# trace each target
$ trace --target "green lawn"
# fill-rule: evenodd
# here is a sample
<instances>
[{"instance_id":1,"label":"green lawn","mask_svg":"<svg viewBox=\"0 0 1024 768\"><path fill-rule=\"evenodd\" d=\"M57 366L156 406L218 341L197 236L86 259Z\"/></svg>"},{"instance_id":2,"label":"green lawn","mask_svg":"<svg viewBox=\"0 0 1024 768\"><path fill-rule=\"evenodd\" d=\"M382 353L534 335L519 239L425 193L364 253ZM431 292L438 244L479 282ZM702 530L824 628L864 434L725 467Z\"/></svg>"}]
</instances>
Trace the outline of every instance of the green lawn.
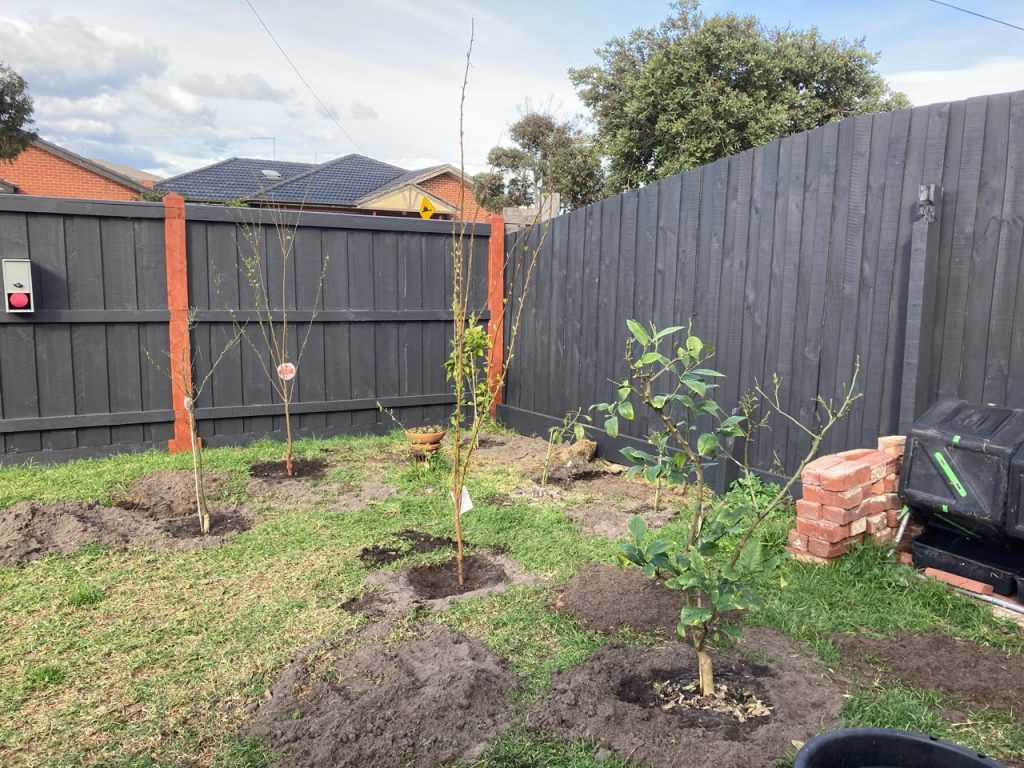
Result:
<instances>
[{"instance_id":1,"label":"green lawn","mask_svg":"<svg viewBox=\"0 0 1024 768\"><path fill-rule=\"evenodd\" d=\"M329 480L379 479L399 487L397 496L355 513L329 512L326 494L322 507L283 509L246 496L246 468L252 460L280 458L281 445L265 442L245 448L207 450L207 467L231 474L227 492L256 510L263 522L220 548L183 553L113 552L95 548L0 570L0 764L7 766L259 766L271 759L262 744L236 741L247 703L259 697L300 646L344 638L359 622L339 606L357 593L367 572L356 556L361 548L412 527L450 535L443 467L422 470L395 462L377 466L368 460L399 449L398 435L301 442L300 456L330 455ZM478 545L499 545L545 582L462 603L428 618L482 639L527 679L526 701L542 693L553 670L578 664L608 639L549 609L556 587L587 562L615 562L615 543L582 536L556 503L517 503L499 507L486 501L519 480L514 468L477 470L469 484L476 506L465 518L466 538ZM1024 651L1024 634L999 622L982 606L914 576L879 549L866 546L837 565L821 568L790 562L759 585L768 607L748 617L749 623L770 625L813 645L828 664L837 662L837 651L822 635L832 632L887 634L936 628L951 635L1019 653ZM1024 753L1024 726L1001 711L968 713L969 727L953 726L943 716L953 706L936 693L883 681L852 693L843 714L848 723L918 728L1006 757ZM189 458L152 453L56 466L0 469L0 509L20 500L110 499L128 482L151 470L189 467ZM596 766L593 746L535 739L517 729L503 736L478 764L482 766ZM788 522L780 517L768 529L774 544L782 547Z\"/></svg>"}]
</instances>

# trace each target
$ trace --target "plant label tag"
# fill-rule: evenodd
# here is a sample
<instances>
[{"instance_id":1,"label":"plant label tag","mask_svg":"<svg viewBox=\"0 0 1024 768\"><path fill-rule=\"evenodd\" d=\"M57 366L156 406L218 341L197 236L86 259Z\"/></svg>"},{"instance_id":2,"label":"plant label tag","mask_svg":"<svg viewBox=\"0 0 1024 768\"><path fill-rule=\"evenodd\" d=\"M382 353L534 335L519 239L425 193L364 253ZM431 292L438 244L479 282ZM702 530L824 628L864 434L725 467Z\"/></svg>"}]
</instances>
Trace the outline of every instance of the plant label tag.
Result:
<instances>
[{"instance_id":1,"label":"plant label tag","mask_svg":"<svg viewBox=\"0 0 1024 768\"><path fill-rule=\"evenodd\" d=\"M293 363L285 362L277 366L277 373L280 378L285 381L290 381L296 374L296 367Z\"/></svg>"},{"instance_id":2,"label":"plant label tag","mask_svg":"<svg viewBox=\"0 0 1024 768\"><path fill-rule=\"evenodd\" d=\"M473 503L470 497L468 490L463 484L461 494L461 500L459 514L461 518L461 515L470 511L473 507ZM451 495L454 503L454 494L450 492Z\"/></svg>"}]
</instances>

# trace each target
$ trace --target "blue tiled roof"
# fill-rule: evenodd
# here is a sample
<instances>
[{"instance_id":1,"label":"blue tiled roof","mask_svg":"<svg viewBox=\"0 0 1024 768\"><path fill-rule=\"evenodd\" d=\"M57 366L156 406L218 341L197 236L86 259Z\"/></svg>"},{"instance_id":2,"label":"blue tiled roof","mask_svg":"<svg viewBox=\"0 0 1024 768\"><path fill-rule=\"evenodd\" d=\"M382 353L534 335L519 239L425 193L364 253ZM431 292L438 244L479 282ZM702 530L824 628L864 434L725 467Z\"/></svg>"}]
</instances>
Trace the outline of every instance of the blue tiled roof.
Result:
<instances>
[{"instance_id":1,"label":"blue tiled roof","mask_svg":"<svg viewBox=\"0 0 1024 768\"><path fill-rule=\"evenodd\" d=\"M357 200L399 178L410 174L407 170L357 154L351 154L319 165L291 179L266 188L261 195L254 195L258 199L284 203L299 203L346 206L355 204Z\"/></svg>"},{"instance_id":2,"label":"blue tiled roof","mask_svg":"<svg viewBox=\"0 0 1024 768\"><path fill-rule=\"evenodd\" d=\"M259 197L268 188L317 167L313 164L248 158L230 158L223 161L167 179L154 185L156 190L163 192L177 192L189 200L221 202ZM264 170L280 174L280 178L270 177L263 173Z\"/></svg>"}]
</instances>

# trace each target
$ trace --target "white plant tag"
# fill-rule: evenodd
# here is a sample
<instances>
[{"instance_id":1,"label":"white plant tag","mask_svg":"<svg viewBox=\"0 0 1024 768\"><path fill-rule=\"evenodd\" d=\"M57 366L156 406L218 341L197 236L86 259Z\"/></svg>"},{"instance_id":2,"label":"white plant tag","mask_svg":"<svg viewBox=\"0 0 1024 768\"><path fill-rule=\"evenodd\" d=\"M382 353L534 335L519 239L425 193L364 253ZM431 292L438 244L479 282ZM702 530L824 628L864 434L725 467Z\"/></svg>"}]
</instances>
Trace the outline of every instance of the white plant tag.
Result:
<instances>
[{"instance_id":1,"label":"white plant tag","mask_svg":"<svg viewBox=\"0 0 1024 768\"><path fill-rule=\"evenodd\" d=\"M469 512L473 507L473 503L470 497L468 490L464 484L462 488L460 510L459 509L460 516L465 513ZM454 504L454 494L450 492L453 502Z\"/></svg>"}]
</instances>

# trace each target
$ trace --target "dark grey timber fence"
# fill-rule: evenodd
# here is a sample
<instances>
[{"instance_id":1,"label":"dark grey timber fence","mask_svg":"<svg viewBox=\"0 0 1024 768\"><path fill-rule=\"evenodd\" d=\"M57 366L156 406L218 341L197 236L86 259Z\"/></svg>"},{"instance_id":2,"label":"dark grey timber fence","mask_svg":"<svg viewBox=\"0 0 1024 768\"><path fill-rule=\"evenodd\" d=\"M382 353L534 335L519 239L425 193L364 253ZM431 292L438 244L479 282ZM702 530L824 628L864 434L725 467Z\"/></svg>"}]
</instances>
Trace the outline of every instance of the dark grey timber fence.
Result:
<instances>
[{"instance_id":1,"label":"dark grey timber fence","mask_svg":"<svg viewBox=\"0 0 1024 768\"><path fill-rule=\"evenodd\" d=\"M859 399L849 419L834 431L824 451L872 445L879 435L898 433L940 395L1024 407L1024 91L848 119L738 154L554 219L544 236L539 226L508 239L512 248L543 246L499 415L515 428L541 432L570 410L613 398L613 381L624 377L625 320L687 325L717 349L711 365L727 375L716 396L723 408L733 408L741 392L777 373L782 378L781 402L806 425L814 422L814 397L834 397L860 361ZM755 450L757 467L768 472L776 455L792 468L809 443L799 429L777 421ZM627 438L642 438L651 424L642 416L629 426ZM510 277L506 290L514 306L523 286ZM715 480L721 487L730 477L720 470ZM607 452L621 446L605 440Z\"/></svg>"},{"instance_id":2,"label":"dark grey timber fence","mask_svg":"<svg viewBox=\"0 0 1024 768\"><path fill-rule=\"evenodd\" d=\"M257 346L261 344L253 294L239 267L255 242L263 262L273 309L281 304L279 226L295 238L283 300L289 316L291 349L296 350L312 317L321 273L324 287L295 384L294 410L299 435L325 435L392 428L375 408L378 399L411 424L441 420L452 406L443 371L451 334L451 223L322 213L271 214L267 211L188 205L186 212L189 304L197 309L190 343L200 359L193 376L198 382L232 334L231 313L244 323ZM169 319L165 253L165 208L159 203L107 203L0 194L0 257L32 260L37 311L30 315L0 314L0 462L59 460L166 447L174 417L169 381L147 358L166 364ZM236 443L282 432L281 408L253 348L243 341L223 358L197 404L200 434L210 446ZM473 306L486 306L488 225L475 225Z\"/></svg>"}]
</instances>

